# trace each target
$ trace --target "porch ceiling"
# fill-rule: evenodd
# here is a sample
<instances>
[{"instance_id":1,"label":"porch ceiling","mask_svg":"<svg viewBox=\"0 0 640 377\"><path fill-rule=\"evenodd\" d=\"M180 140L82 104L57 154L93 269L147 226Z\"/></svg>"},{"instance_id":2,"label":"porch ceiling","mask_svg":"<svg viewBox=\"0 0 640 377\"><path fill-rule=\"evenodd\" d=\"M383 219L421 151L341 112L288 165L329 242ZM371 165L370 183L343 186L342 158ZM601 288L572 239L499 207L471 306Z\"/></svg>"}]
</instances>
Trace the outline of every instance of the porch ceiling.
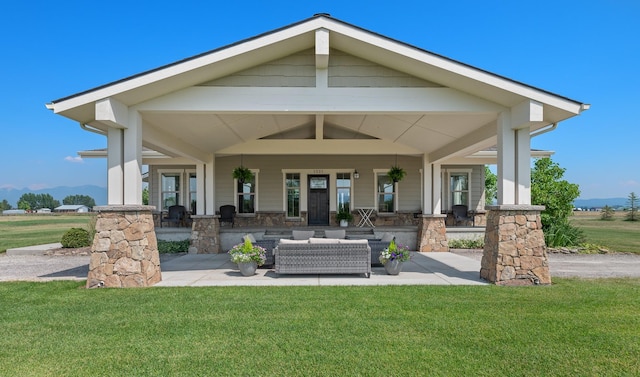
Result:
<instances>
[{"instance_id":1,"label":"porch ceiling","mask_svg":"<svg viewBox=\"0 0 640 377\"><path fill-rule=\"evenodd\" d=\"M291 144L296 140L308 140L303 144L316 143L324 150L325 154L345 154L344 148L330 149L333 142L337 146L345 145L343 141L356 141L372 145L369 154L391 154L413 152L417 154L427 153L437 150L475 130L495 120L496 114L487 113L455 114L333 114L323 115L320 128L316 128L316 114L235 114L213 113L177 113L151 112L143 114L143 136L146 130L160 130L166 142L179 140L201 151L210 151L214 153L275 154L283 154L318 153L313 149L290 148ZM496 142L488 139L485 147ZM281 144L283 148L266 148ZM264 144L265 148L255 148L260 144ZM386 146L384 150L377 149L382 146ZM337 127L343 132L335 132Z\"/></svg>"}]
</instances>

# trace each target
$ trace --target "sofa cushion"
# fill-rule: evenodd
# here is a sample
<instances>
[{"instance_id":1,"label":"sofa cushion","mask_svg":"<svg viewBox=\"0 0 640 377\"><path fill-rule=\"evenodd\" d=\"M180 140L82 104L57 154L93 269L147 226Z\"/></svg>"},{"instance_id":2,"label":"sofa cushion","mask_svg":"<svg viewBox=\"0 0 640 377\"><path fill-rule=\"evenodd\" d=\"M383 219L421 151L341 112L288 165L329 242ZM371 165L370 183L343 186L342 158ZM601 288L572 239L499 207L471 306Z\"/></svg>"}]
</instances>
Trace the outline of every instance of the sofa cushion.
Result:
<instances>
[{"instance_id":1,"label":"sofa cushion","mask_svg":"<svg viewBox=\"0 0 640 377\"><path fill-rule=\"evenodd\" d=\"M302 240L300 240L281 239L280 239L279 243L282 244L307 244L310 242L306 239Z\"/></svg>"},{"instance_id":2,"label":"sofa cushion","mask_svg":"<svg viewBox=\"0 0 640 377\"><path fill-rule=\"evenodd\" d=\"M394 235L391 233L390 233L387 232L382 235L381 240L383 242L390 242L394 239Z\"/></svg>"},{"instance_id":3,"label":"sofa cushion","mask_svg":"<svg viewBox=\"0 0 640 377\"><path fill-rule=\"evenodd\" d=\"M253 234L249 233L244 236L243 237L243 241L247 240L248 239L252 244L256 242L256 240Z\"/></svg>"},{"instance_id":4,"label":"sofa cushion","mask_svg":"<svg viewBox=\"0 0 640 377\"><path fill-rule=\"evenodd\" d=\"M292 231L293 239L296 240L307 240L315 235L315 231L311 230L312 231L300 230L294 230Z\"/></svg>"},{"instance_id":5,"label":"sofa cushion","mask_svg":"<svg viewBox=\"0 0 640 377\"><path fill-rule=\"evenodd\" d=\"M340 230L325 230L325 237L328 239L344 239L346 235L346 231L342 229Z\"/></svg>"},{"instance_id":6,"label":"sofa cushion","mask_svg":"<svg viewBox=\"0 0 640 377\"><path fill-rule=\"evenodd\" d=\"M365 239L339 239L338 242L340 244L364 244L368 245L368 241Z\"/></svg>"},{"instance_id":7,"label":"sofa cushion","mask_svg":"<svg viewBox=\"0 0 640 377\"><path fill-rule=\"evenodd\" d=\"M309 238L309 243L312 244L338 244L340 240L339 239L331 238L315 238L311 237L313 238Z\"/></svg>"}]
</instances>

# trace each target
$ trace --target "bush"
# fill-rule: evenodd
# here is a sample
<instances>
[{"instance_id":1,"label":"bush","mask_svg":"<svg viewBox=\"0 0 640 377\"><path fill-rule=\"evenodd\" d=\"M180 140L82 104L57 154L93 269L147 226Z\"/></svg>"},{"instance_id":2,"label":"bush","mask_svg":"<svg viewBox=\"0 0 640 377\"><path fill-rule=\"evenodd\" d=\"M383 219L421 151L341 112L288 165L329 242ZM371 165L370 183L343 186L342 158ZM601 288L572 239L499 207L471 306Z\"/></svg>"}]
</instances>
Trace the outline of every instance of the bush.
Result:
<instances>
[{"instance_id":1,"label":"bush","mask_svg":"<svg viewBox=\"0 0 640 377\"><path fill-rule=\"evenodd\" d=\"M62 236L61 243L64 248L75 248L86 247L91 245L91 240L88 231L84 229L80 228L71 228Z\"/></svg>"},{"instance_id":2,"label":"bush","mask_svg":"<svg viewBox=\"0 0 640 377\"><path fill-rule=\"evenodd\" d=\"M484 239L480 238L474 239L453 239L448 241L449 247L455 249L480 249L484 248Z\"/></svg>"},{"instance_id":3,"label":"bush","mask_svg":"<svg viewBox=\"0 0 640 377\"><path fill-rule=\"evenodd\" d=\"M614 217L615 213L613 209L607 205L606 205L602 208L601 213L601 220L614 220Z\"/></svg>"},{"instance_id":4,"label":"bush","mask_svg":"<svg viewBox=\"0 0 640 377\"><path fill-rule=\"evenodd\" d=\"M169 254L176 253L188 252L188 249L190 245L190 240L176 241L168 241L158 240L157 243L159 253Z\"/></svg>"},{"instance_id":5,"label":"bush","mask_svg":"<svg viewBox=\"0 0 640 377\"><path fill-rule=\"evenodd\" d=\"M561 222L551 223L544 231L545 242L548 247L564 247L577 246L584 242L585 238L582 230L572 225L567 221L559 221Z\"/></svg>"}]
</instances>

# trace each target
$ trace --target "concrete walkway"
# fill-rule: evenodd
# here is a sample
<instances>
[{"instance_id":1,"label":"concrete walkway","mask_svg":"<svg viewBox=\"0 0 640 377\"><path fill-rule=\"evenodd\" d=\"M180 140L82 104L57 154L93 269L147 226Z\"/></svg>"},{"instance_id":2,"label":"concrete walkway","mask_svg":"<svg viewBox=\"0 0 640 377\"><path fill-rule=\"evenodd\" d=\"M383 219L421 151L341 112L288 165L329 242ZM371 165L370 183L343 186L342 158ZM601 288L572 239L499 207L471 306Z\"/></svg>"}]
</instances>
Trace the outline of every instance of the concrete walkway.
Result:
<instances>
[{"instance_id":1,"label":"concrete walkway","mask_svg":"<svg viewBox=\"0 0 640 377\"><path fill-rule=\"evenodd\" d=\"M487 283L479 278L480 263L473 259L451 253L421 253L413 252L410 261L404 264L402 272L396 276L387 275L383 267L373 267L371 277L367 278L363 275L277 275L273 269L259 268L254 276L246 277L241 275L236 265L230 261L228 254L214 254L186 255L161 264L163 280L154 286L160 287L175 286L291 286L372 285L483 285Z\"/></svg>"}]
</instances>

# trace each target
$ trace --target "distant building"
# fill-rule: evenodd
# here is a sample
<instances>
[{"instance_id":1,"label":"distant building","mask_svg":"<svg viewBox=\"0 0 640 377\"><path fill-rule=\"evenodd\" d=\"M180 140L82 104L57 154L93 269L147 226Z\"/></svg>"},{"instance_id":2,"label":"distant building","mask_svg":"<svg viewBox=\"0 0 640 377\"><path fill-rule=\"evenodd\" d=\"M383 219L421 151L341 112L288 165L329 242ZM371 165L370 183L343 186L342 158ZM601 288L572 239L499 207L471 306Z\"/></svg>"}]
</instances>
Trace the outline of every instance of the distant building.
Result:
<instances>
[{"instance_id":1,"label":"distant building","mask_svg":"<svg viewBox=\"0 0 640 377\"><path fill-rule=\"evenodd\" d=\"M72 213L85 213L90 211L89 207L88 207L84 205L63 205L59 206L54 209L55 212Z\"/></svg>"},{"instance_id":2,"label":"distant building","mask_svg":"<svg viewBox=\"0 0 640 377\"><path fill-rule=\"evenodd\" d=\"M42 214L43 213L50 213L52 212L50 208L41 208L36 211L36 213Z\"/></svg>"},{"instance_id":3,"label":"distant building","mask_svg":"<svg viewBox=\"0 0 640 377\"><path fill-rule=\"evenodd\" d=\"M26 211L23 209L12 209L8 210L5 210L1 213L4 215L13 215L26 214Z\"/></svg>"}]
</instances>

